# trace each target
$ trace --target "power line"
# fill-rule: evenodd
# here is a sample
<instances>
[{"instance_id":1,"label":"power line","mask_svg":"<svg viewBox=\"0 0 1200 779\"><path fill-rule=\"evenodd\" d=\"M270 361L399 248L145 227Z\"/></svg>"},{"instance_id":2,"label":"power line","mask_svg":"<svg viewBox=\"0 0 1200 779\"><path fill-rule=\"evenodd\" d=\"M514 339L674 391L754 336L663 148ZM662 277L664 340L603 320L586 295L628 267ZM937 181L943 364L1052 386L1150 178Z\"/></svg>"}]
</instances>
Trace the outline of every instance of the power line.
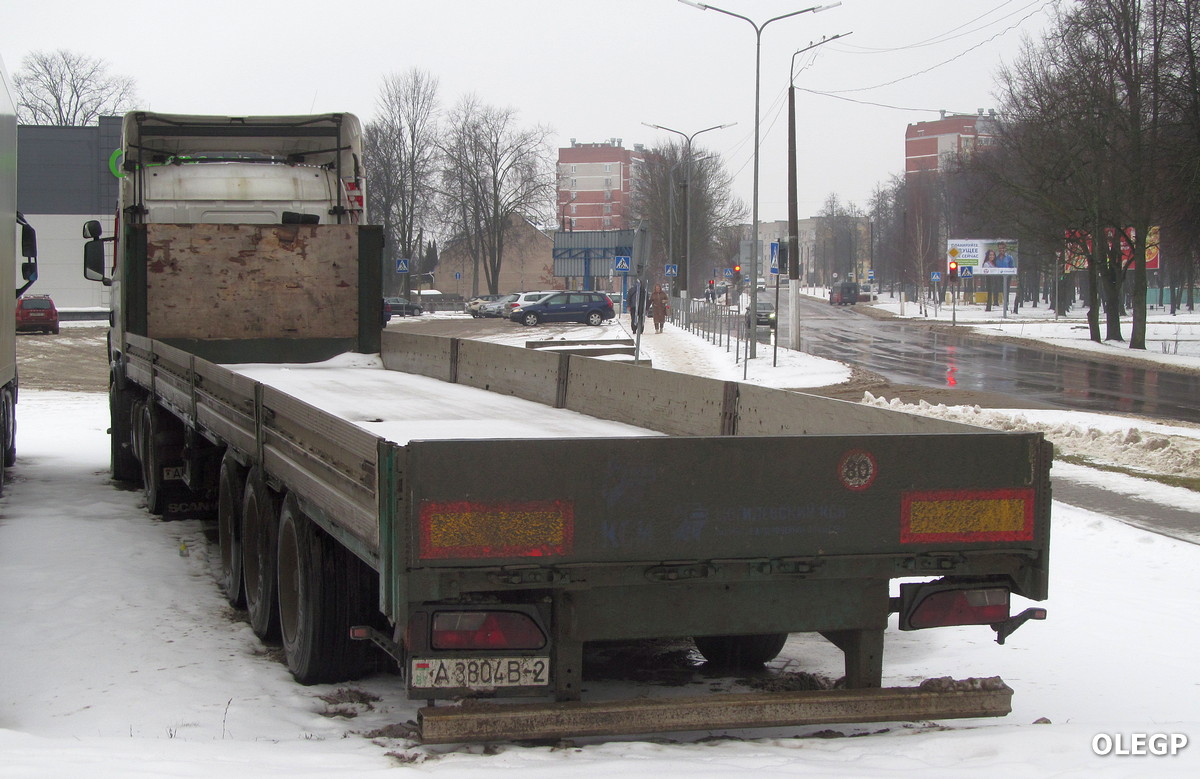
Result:
<instances>
[{"instance_id":1,"label":"power line","mask_svg":"<svg viewBox=\"0 0 1200 779\"><path fill-rule=\"evenodd\" d=\"M1057 2L1057 0L1045 0L1038 8L1022 17L1011 25L995 33L974 46L959 53L943 61L922 70L876 85L865 87L837 90L832 90L816 93L830 96L854 92L868 91L893 85L914 77L928 73L965 56L981 46L1004 35L1020 26L1024 22L1050 5Z\"/></svg>"}]
</instances>

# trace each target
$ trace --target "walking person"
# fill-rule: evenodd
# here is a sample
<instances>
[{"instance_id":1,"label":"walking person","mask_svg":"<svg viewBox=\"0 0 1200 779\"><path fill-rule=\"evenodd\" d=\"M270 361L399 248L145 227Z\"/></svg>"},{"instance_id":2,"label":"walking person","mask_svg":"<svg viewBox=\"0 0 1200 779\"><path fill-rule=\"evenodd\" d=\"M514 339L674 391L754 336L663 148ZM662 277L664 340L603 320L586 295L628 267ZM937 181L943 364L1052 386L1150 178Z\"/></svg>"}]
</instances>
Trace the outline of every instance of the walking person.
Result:
<instances>
[{"instance_id":1,"label":"walking person","mask_svg":"<svg viewBox=\"0 0 1200 779\"><path fill-rule=\"evenodd\" d=\"M662 333L665 322L665 318L669 307L669 298L663 289L661 284L656 284L654 289L650 296L649 302L650 306L650 312L653 319L656 333Z\"/></svg>"}]
</instances>

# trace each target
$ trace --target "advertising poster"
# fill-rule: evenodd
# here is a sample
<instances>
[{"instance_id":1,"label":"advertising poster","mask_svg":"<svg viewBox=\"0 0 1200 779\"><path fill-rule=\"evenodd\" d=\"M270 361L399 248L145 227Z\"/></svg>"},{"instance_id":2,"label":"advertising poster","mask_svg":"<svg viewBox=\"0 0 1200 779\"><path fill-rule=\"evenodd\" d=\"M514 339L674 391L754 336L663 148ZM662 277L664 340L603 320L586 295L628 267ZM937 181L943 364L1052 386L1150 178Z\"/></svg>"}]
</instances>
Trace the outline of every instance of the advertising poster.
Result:
<instances>
[{"instance_id":1,"label":"advertising poster","mask_svg":"<svg viewBox=\"0 0 1200 779\"><path fill-rule=\"evenodd\" d=\"M1002 275L1016 275L1018 265L1018 241L1009 239L956 239L948 241L947 254L947 263L952 260L957 261L960 269L969 267L973 276Z\"/></svg>"},{"instance_id":2,"label":"advertising poster","mask_svg":"<svg viewBox=\"0 0 1200 779\"><path fill-rule=\"evenodd\" d=\"M1090 233L1082 230L1067 230L1064 235L1067 249L1065 261L1066 271L1086 269L1093 247ZM1110 249L1119 241L1122 263L1126 268L1135 265L1133 258L1133 247L1129 240L1136 237L1136 231L1131 227L1122 231L1119 235L1111 228L1105 228L1106 243ZM1145 254L1145 265L1147 270L1160 270L1159 226L1153 226L1148 231Z\"/></svg>"}]
</instances>

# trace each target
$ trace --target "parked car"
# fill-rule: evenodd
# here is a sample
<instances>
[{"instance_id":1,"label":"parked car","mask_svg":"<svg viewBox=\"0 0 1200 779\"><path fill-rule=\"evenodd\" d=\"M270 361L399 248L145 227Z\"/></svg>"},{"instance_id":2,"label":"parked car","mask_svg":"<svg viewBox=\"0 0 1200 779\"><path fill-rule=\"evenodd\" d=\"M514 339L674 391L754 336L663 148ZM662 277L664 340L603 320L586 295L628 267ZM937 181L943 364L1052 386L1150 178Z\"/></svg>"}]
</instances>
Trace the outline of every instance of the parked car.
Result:
<instances>
[{"instance_id":1,"label":"parked car","mask_svg":"<svg viewBox=\"0 0 1200 779\"><path fill-rule=\"evenodd\" d=\"M501 295L484 294L471 298L464 306L464 310L473 317L478 318L484 316L479 312L482 305L486 303L493 302L500 299Z\"/></svg>"},{"instance_id":2,"label":"parked car","mask_svg":"<svg viewBox=\"0 0 1200 779\"><path fill-rule=\"evenodd\" d=\"M550 291L532 291L516 293L514 299L506 302L502 305L500 316L509 317L517 309L540 300L554 293L551 289Z\"/></svg>"},{"instance_id":3,"label":"parked car","mask_svg":"<svg viewBox=\"0 0 1200 779\"><path fill-rule=\"evenodd\" d=\"M421 306L413 303L402 297L389 297L384 300L390 308L391 314L395 316L418 316L422 314L424 310Z\"/></svg>"},{"instance_id":4,"label":"parked car","mask_svg":"<svg viewBox=\"0 0 1200 779\"><path fill-rule=\"evenodd\" d=\"M612 300L605 293L577 291L565 291L548 294L539 300L531 302L514 309L510 315L510 320L529 326L535 326L544 322L576 322L596 326L616 316Z\"/></svg>"},{"instance_id":5,"label":"parked car","mask_svg":"<svg viewBox=\"0 0 1200 779\"><path fill-rule=\"evenodd\" d=\"M382 300L382 325L386 327L386 326L392 317L392 313L391 308L386 298Z\"/></svg>"},{"instance_id":6,"label":"parked car","mask_svg":"<svg viewBox=\"0 0 1200 779\"><path fill-rule=\"evenodd\" d=\"M501 296L496 300L483 303L479 307L479 313L481 317L498 317L507 316L507 304L516 300L517 296L515 292Z\"/></svg>"},{"instance_id":7,"label":"parked car","mask_svg":"<svg viewBox=\"0 0 1200 779\"><path fill-rule=\"evenodd\" d=\"M753 323L750 310L746 312L746 320L747 328L751 328L757 326L768 326L772 328L776 328L776 311L774 306L771 302L760 300L756 300Z\"/></svg>"},{"instance_id":8,"label":"parked car","mask_svg":"<svg viewBox=\"0 0 1200 779\"><path fill-rule=\"evenodd\" d=\"M37 331L58 334L60 330L59 314L50 296L46 295L27 295L17 299L16 312L16 331Z\"/></svg>"}]
</instances>

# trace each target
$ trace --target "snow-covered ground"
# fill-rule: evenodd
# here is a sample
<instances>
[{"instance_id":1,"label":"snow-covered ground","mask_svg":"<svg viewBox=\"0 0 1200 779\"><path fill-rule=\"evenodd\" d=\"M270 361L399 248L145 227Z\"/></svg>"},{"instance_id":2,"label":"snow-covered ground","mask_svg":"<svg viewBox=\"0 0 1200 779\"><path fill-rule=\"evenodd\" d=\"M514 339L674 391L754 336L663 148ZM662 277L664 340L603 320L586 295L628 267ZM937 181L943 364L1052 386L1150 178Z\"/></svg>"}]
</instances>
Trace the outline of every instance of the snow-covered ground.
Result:
<instances>
[{"instance_id":1,"label":"snow-covered ground","mask_svg":"<svg viewBox=\"0 0 1200 779\"><path fill-rule=\"evenodd\" d=\"M952 306L943 304L935 307L931 304L901 303L884 292L872 306L897 317L961 324L983 335L999 335L1034 340L1066 348L1156 362L1170 367L1200 370L1200 311L1188 311L1185 307L1172 315L1167 308L1153 307L1147 310L1146 350L1132 350L1127 347L1133 325L1130 316L1123 317L1121 334L1125 342L1090 342L1085 310L1078 302L1061 318L1043 303L1035 307L1023 305L1015 312L994 307L989 313L984 305L956 303ZM1106 322L1101 316L1101 335L1106 334Z\"/></svg>"},{"instance_id":2,"label":"snow-covered ground","mask_svg":"<svg viewBox=\"0 0 1200 779\"><path fill-rule=\"evenodd\" d=\"M888 631L884 684L909 685L931 676L1002 676L1015 691L1013 713L1003 719L673 735L535 747L522 745L424 747L407 740L396 726L414 718L418 703L405 700L399 680L382 674L351 685L302 687L291 681L275 650L263 646L216 590L214 552L199 521L164 523L147 515L140 494L117 490L108 482L107 400L102 394L22 391L18 454L0 509L0 776L346 776L395 770L441 776L519 775L529 777L892 776L1194 776L1200 773L1200 624L1192 618L1200 585L1200 547L1127 526L1119 518L1054 504L1049 619L1028 624L999 646L985 627L911 632ZM1143 469L1197 475L1196 461L1185 458L1200 442L1197 428L1102 416L915 407L905 410L966 418L978 424L1042 426L1054 440L1074 438L1083 456L1106 462L1124 456ZM668 326L666 333L643 335L643 348L656 367L740 380L735 355ZM782 351L780 366L772 369L769 356L750 366L751 380L776 387L822 386L847 375L845 367ZM817 636L793 636L774 668L840 676L840 653ZM1165 504L1200 512L1197 494L1122 475L1119 489L1140 489ZM1191 743L1175 754L1095 755L1093 744L1147 752L1138 734L1165 734L1148 745L1170 747L1172 734ZM1158 461L1153 453L1174 447L1181 459ZM516 326L503 338L523 341L530 332ZM583 337L586 328L562 327L563 337ZM661 694L659 689L630 687L627 694ZM619 335L620 323L596 330ZM1100 485L1114 475L1093 470Z\"/></svg>"}]
</instances>

